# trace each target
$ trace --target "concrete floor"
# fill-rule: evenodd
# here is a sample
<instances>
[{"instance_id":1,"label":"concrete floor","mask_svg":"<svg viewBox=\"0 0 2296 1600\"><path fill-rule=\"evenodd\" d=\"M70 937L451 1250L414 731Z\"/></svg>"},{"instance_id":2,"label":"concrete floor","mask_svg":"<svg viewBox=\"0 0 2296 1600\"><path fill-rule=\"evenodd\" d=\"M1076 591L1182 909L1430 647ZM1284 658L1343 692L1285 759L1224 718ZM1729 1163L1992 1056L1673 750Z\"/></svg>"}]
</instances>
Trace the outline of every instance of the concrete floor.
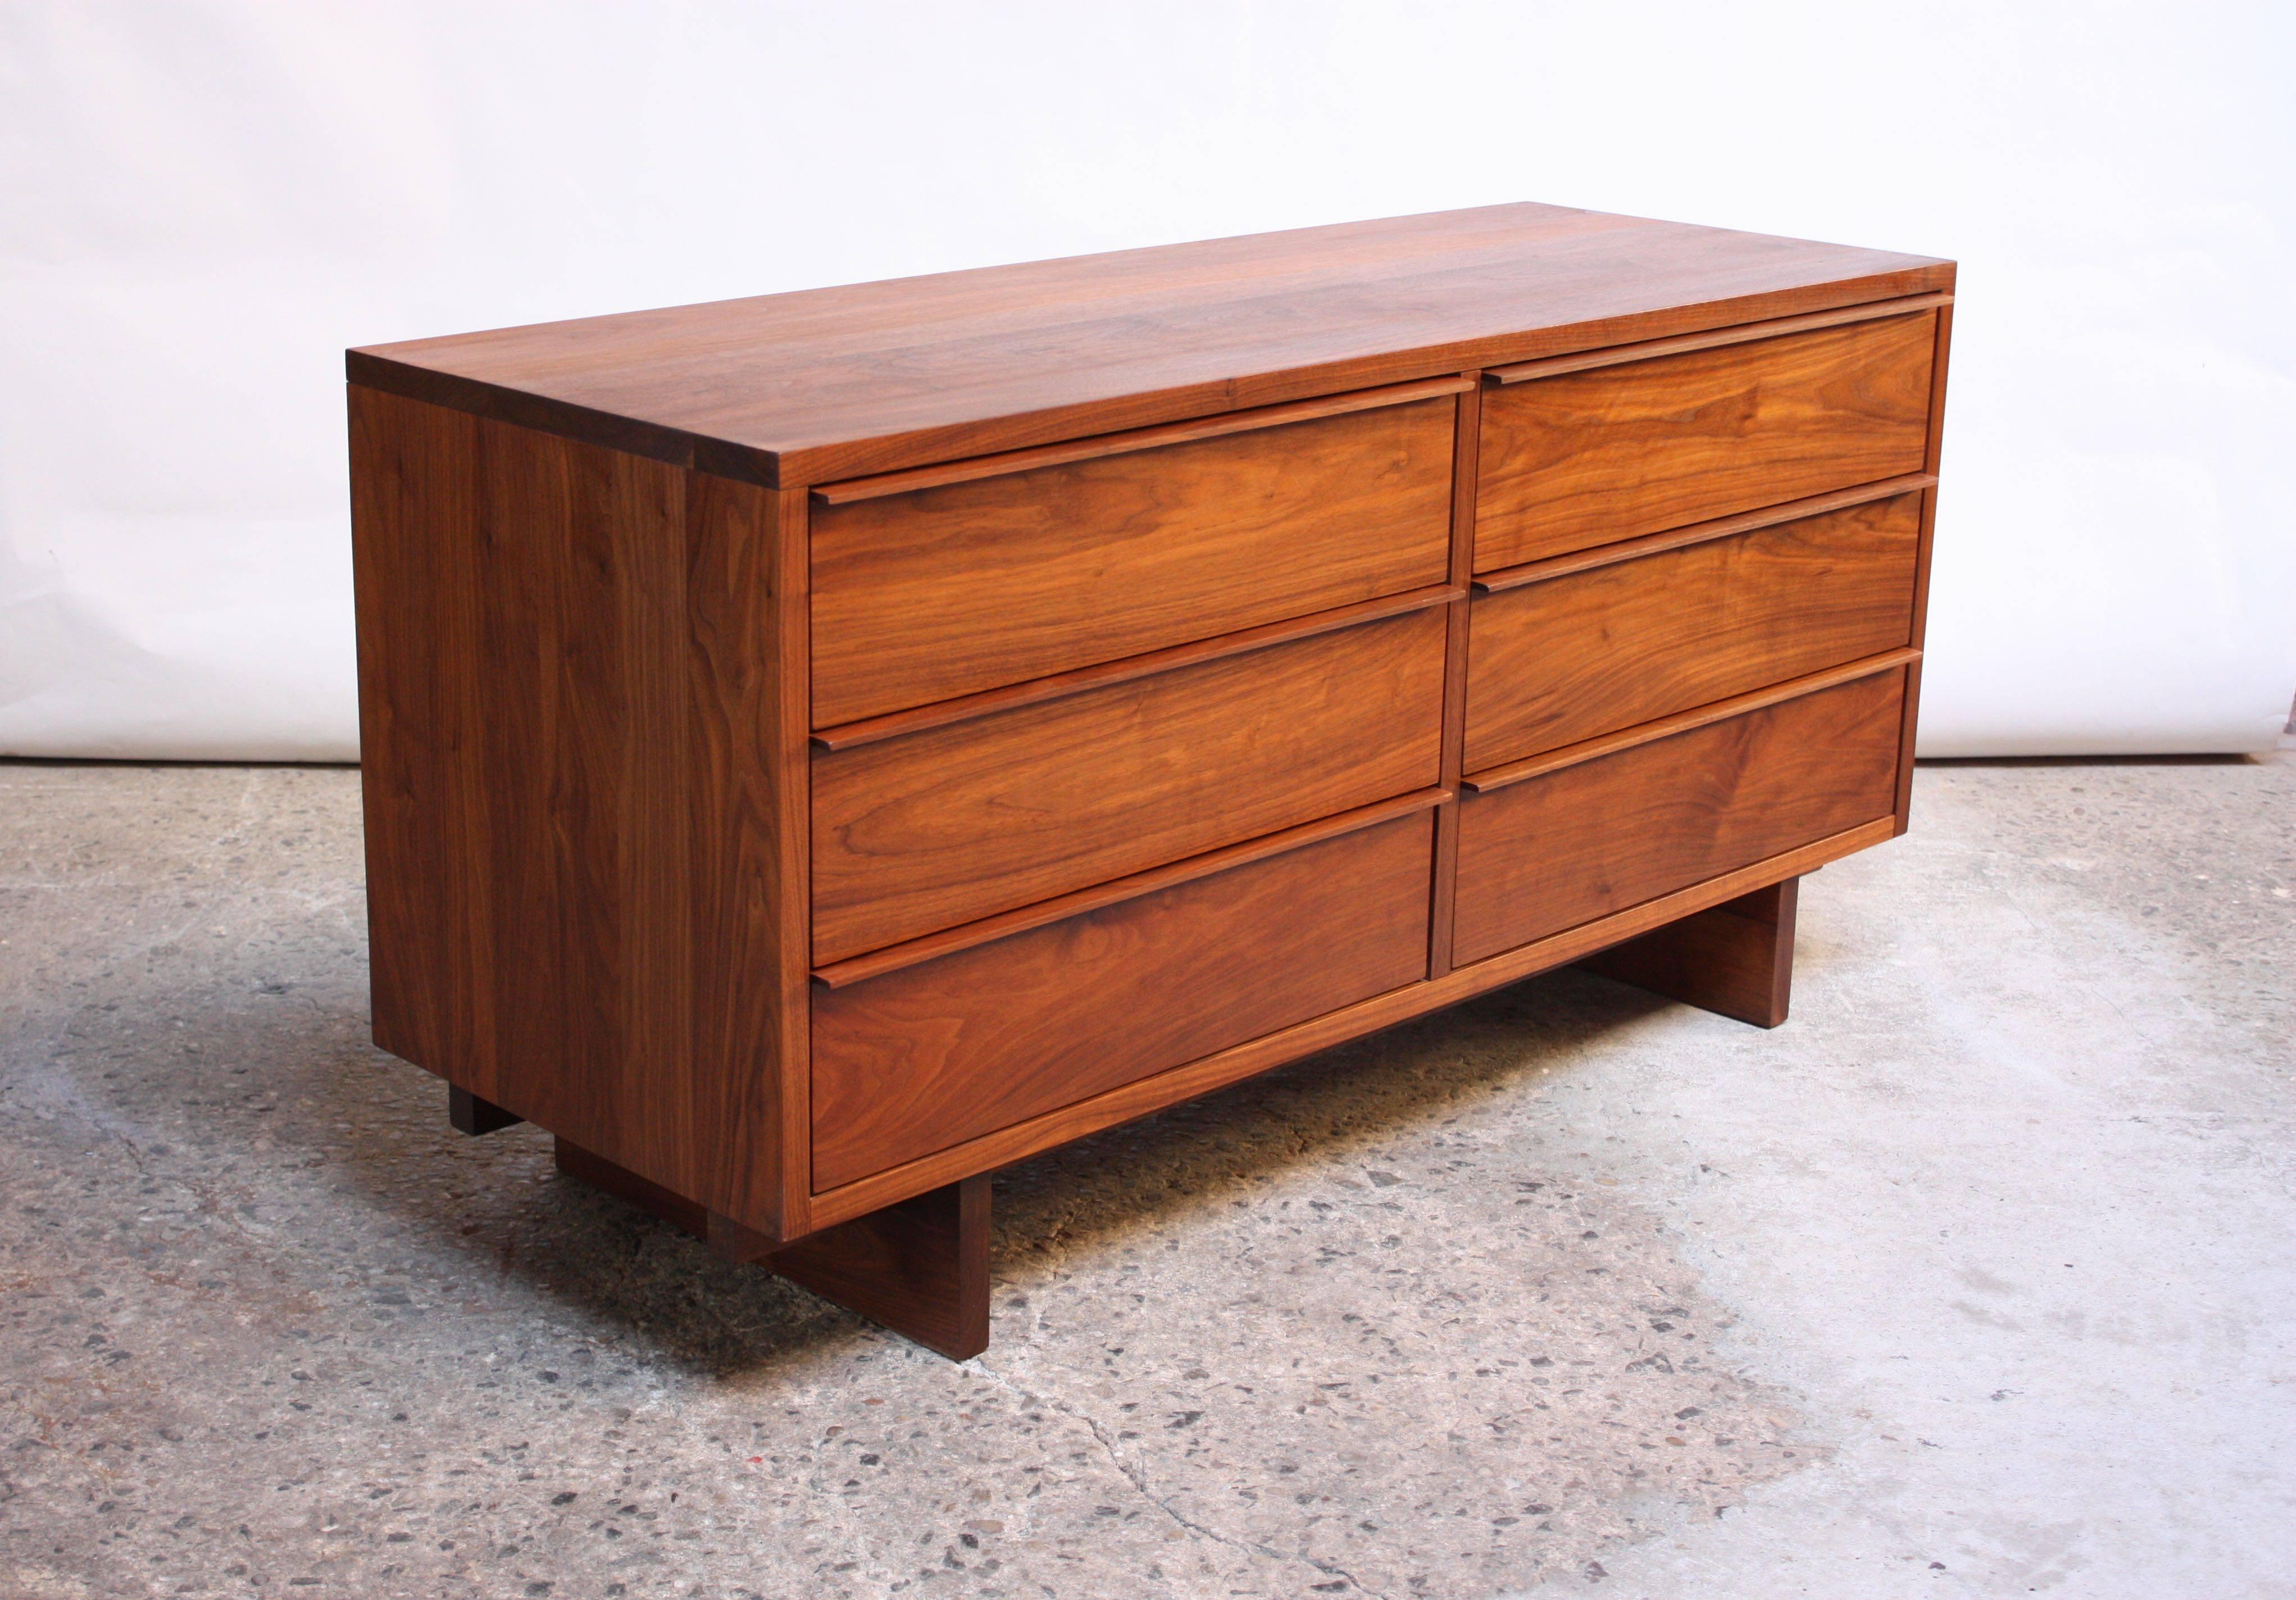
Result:
<instances>
[{"instance_id":1,"label":"concrete floor","mask_svg":"<svg viewBox=\"0 0 2296 1600\"><path fill-rule=\"evenodd\" d=\"M952 1366L554 1177L541 1135L453 1136L437 1082L367 1045L356 777L340 770L0 767L0 1594L459 1596L2296 1596L2296 765L2175 764L1924 768L1912 835L1807 882L1792 1022L1767 1034L1575 973L1539 979L1000 1177L993 1349Z\"/></svg>"}]
</instances>

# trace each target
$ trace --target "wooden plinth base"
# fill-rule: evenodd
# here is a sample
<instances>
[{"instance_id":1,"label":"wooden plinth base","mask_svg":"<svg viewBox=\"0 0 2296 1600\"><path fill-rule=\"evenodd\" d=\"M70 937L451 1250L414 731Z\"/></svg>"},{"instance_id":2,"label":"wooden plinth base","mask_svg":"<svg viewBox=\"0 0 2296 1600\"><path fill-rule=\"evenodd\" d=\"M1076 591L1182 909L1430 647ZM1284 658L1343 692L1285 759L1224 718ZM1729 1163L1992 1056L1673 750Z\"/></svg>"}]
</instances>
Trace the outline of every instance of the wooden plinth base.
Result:
<instances>
[{"instance_id":1,"label":"wooden plinth base","mask_svg":"<svg viewBox=\"0 0 2296 1600\"><path fill-rule=\"evenodd\" d=\"M1779 1026L1788 1015L1798 878L1727 902L1607 949L1578 964L1586 969L1707 1010L1766 1028Z\"/></svg>"},{"instance_id":2,"label":"wooden plinth base","mask_svg":"<svg viewBox=\"0 0 2296 1600\"><path fill-rule=\"evenodd\" d=\"M448 1090L448 1111L450 1125L463 1134L474 1136L486 1135L520 1123L524 1120L498 1105L458 1087L450 1085Z\"/></svg>"},{"instance_id":3,"label":"wooden plinth base","mask_svg":"<svg viewBox=\"0 0 2296 1600\"><path fill-rule=\"evenodd\" d=\"M777 1248L763 1236L559 1137L554 1145L559 1170L606 1191L702 1239L714 1251L734 1260L760 1262L791 1281L952 1359L963 1360L985 1350L988 1341L989 1178L983 1173Z\"/></svg>"},{"instance_id":4,"label":"wooden plinth base","mask_svg":"<svg viewBox=\"0 0 2296 1600\"><path fill-rule=\"evenodd\" d=\"M759 1264L953 1360L984 1351L988 1341L988 1177L978 1174L783 1246L561 1137L554 1144L558 1169L622 1199L702 1239L712 1251L730 1259ZM1765 1028L1783 1023L1788 1012L1798 878L1791 878L1603 950L1578 964L1587 970ZM505 1110L459 1088L449 1098L453 1125L468 1135L488 1132L520 1120Z\"/></svg>"}]
</instances>

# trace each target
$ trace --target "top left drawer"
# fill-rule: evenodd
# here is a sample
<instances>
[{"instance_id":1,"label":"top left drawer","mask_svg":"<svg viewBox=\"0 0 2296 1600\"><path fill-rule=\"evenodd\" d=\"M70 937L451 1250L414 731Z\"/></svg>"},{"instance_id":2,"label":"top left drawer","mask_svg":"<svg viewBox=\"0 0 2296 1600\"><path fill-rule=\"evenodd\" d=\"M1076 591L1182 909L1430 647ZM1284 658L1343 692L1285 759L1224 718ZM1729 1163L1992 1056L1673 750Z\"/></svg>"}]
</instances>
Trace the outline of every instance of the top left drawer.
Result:
<instances>
[{"instance_id":1,"label":"top left drawer","mask_svg":"<svg viewBox=\"0 0 2296 1600\"><path fill-rule=\"evenodd\" d=\"M1132 448L1037 466L1053 450L973 464L993 474L883 494L920 473L818 490L810 513L812 724L823 728L1447 581L1456 398L1442 392L1428 398L1364 395L1365 408L1292 421L1300 408L1274 408L1239 431L1168 442L1175 430L1144 430Z\"/></svg>"}]
</instances>

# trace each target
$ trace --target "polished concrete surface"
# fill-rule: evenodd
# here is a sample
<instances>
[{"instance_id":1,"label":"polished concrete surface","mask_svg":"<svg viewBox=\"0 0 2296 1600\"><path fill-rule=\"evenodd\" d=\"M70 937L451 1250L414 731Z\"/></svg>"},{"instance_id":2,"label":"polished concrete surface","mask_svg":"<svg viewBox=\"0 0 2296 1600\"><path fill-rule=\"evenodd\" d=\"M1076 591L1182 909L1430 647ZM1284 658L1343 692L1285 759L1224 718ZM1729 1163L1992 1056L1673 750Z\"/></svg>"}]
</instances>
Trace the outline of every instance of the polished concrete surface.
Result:
<instances>
[{"instance_id":1,"label":"polished concrete surface","mask_svg":"<svg viewBox=\"0 0 2296 1600\"><path fill-rule=\"evenodd\" d=\"M556 1177L537 1132L454 1136L437 1081L367 1045L356 775L336 770L0 767L0 1595L685 1596L2296 1596L2296 765L2187 763L1925 767L1912 834L1805 882L1792 1021L1767 1034L1577 973L1542 978L1000 1176L992 1349L953 1366Z\"/></svg>"}]
</instances>

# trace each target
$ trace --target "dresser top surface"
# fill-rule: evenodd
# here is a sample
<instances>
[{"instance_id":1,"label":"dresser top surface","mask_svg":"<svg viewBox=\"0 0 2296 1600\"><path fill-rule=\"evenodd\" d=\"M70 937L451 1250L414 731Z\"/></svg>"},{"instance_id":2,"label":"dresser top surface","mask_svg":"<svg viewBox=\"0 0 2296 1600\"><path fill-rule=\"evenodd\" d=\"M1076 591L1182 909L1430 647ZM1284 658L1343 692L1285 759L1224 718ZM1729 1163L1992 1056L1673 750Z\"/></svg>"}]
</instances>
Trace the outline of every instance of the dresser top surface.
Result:
<instances>
[{"instance_id":1,"label":"dresser top surface","mask_svg":"<svg viewBox=\"0 0 2296 1600\"><path fill-rule=\"evenodd\" d=\"M350 351L352 382L771 485L816 482L1329 392L1953 287L1953 264L1936 258L1522 202L994 267L426 339Z\"/></svg>"}]
</instances>

